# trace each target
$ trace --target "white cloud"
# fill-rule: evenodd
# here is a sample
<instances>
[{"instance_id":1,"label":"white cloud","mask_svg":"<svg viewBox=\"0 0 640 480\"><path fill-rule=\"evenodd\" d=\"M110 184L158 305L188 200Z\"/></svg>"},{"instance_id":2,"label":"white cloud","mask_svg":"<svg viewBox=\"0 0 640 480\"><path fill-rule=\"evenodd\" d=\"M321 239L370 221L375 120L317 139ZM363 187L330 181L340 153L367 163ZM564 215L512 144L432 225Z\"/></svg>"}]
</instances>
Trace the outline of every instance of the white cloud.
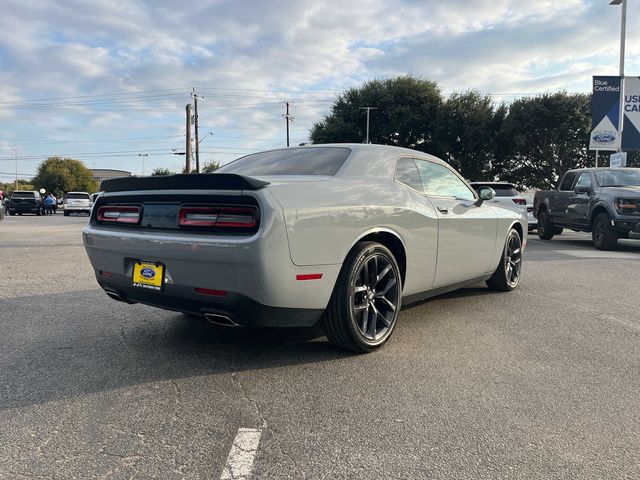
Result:
<instances>
[{"instance_id":1,"label":"white cloud","mask_svg":"<svg viewBox=\"0 0 640 480\"><path fill-rule=\"evenodd\" d=\"M105 104L67 106L57 109L0 110L0 141L15 138L74 140L97 140L91 151L114 149L101 138L170 135L184 128L184 110L190 86L200 86L207 99L202 105L201 124L230 127L207 141L211 147L260 147L284 142L284 126L280 106L272 103L287 98L295 102L293 109L296 119L292 137L305 138L309 127L327 111L330 104L309 101L332 99L334 94L297 94L258 92L254 90L318 90L336 92L370 79L409 73L438 81L445 91L475 88L491 93L530 93L560 88L586 91L592 74L616 74L619 10L606 4L583 0L475 0L428 1L424 0L318 0L314 2L239 0L192 0L187 6L170 0L140 1L98 0L91 1L5 0L0 18L0 102L32 99L164 90L154 96L142 96ZM629 73L640 67L640 15L633 13L634 4L629 5L627 48ZM28 146L30 155L47 155L50 146ZM103 160L122 169L136 159ZM138 141L121 147L131 150L148 147ZM158 146L167 148L182 144L171 139ZM156 161L176 162L171 156ZM244 92L212 89L248 89Z\"/></svg>"}]
</instances>

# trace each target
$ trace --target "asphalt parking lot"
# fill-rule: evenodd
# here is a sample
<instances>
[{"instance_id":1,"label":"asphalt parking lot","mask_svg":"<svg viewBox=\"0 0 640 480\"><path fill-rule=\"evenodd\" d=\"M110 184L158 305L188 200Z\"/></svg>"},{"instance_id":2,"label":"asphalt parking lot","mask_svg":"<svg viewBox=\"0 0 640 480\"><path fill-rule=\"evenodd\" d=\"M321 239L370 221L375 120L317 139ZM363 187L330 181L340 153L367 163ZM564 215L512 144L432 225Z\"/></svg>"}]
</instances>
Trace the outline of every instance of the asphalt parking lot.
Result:
<instances>
[{"instance_id":1,"label":"asphalt parking lot","mask_svg":"<svg viewBox=\"0 0 640 480\"><path fill-rule=\"evenodd\" d=\"M6 217L0 229L0 478L211 479L244 477L241 466L232 475L224 469L234 448L239 455L256 450L252 479L290 479L640 478L640 241L622 241L618 252L595 252L587 234L566 233L547 243L530 237L520 289L511 293L492 293L481 285L406 308L393 338L379 353L355 356L335 349L314 331L224 329L175 313L112 301L98 288L82 246L80 232L87 218L58 216L52 217ZM257 448L233 444L240 429L252 429Z\"/></svg>"}]
</instances>

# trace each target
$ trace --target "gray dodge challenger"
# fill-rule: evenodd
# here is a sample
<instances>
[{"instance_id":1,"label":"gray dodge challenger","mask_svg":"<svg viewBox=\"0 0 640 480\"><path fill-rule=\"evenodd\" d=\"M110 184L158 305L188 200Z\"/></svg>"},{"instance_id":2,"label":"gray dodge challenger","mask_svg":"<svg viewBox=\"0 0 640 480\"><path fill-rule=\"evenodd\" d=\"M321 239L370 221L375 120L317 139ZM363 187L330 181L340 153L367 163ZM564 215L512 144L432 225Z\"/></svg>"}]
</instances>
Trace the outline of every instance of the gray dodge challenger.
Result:
<instances>
[{"instance_id":1,"label":"gray dodge challenger","mask_svg":"<svg viewBox=\"0 0 640 480\"><path fill-rule=\"evenodd\" d=\"M333 144L281 149L252 154L229 163L212 174L120 178L104 181L82 238L99 284L112 299L129 303L140 303L206 317L212 323L227 325L288 327L312 326L321 321L329 341L343 348L360 352L372 351L387 342L396 326L401 306L483 281L493 290L510 291L518 286L527 234L527 219L519 212L486 202L495 196L493 190L485 187L476 193L454 169L434 156L404 148L377 145Z\"/></svg>"}]
</instances>

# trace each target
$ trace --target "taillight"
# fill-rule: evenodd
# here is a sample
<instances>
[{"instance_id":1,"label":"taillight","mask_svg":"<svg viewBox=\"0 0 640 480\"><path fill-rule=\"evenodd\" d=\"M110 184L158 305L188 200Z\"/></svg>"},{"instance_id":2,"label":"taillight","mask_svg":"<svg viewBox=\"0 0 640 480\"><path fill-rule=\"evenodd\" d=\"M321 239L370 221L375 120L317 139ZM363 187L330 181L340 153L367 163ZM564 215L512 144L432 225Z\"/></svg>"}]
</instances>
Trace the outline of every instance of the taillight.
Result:
<instances>
[{"instance_id":1,"label":"taillight","mask_svg":"<svg viewBox=\"0 0 640 480\"><path fill-rule=\"evenodd\" d=\"M526 205L526 199L518 198L513 198L512 201L517 204L520 205Z\"/></svg>"},{"instance_id":2,"label":"taillight","mask_svg":"<svg viewBox=\"0 0 640 480\"><path fill-rule=\"evenodd\" d=\"M186 227L245 228L252 228L256 226L257 222L255 210L250 208L236 207L183 207L179 209L178 221L178 225Z\"/></svg>"},{"instance_id":3,"label":"taillight","mask_svg":"<svg viewBox=\"0 0 640 480\"><path fill-rule=\"evenodd\" d=\"M140 207L134 206L101 206L98 210L96 219L101 222L136 224L140 222Z\"/></svg>"}]
</instances>

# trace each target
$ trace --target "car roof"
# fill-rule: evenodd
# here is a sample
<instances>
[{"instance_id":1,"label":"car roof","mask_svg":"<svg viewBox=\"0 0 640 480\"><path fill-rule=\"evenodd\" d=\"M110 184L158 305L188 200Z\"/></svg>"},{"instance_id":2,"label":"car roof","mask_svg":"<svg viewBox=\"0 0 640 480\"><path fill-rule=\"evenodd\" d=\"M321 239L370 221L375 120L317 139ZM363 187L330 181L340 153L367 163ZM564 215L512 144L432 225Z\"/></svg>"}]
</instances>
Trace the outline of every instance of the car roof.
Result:
<instances>
[{"instance_id":1,"label":"car roof","mask_svg":"<svg viewBox=\"0 0 640 480\"><path fill-rule=\"evenodd\" d=\"M448 163L437 157L427 153L407 148L387 145L351 143L330 143L326 144L317 144L293 147L285 147L265 151L288 151L296 149L339 148L348 148L351 152L347 159L335 176L340 177L378 177L393 178L397 158L406 157L431 161L448 167L459 175Z\"/></svg>"}]
</instances>

